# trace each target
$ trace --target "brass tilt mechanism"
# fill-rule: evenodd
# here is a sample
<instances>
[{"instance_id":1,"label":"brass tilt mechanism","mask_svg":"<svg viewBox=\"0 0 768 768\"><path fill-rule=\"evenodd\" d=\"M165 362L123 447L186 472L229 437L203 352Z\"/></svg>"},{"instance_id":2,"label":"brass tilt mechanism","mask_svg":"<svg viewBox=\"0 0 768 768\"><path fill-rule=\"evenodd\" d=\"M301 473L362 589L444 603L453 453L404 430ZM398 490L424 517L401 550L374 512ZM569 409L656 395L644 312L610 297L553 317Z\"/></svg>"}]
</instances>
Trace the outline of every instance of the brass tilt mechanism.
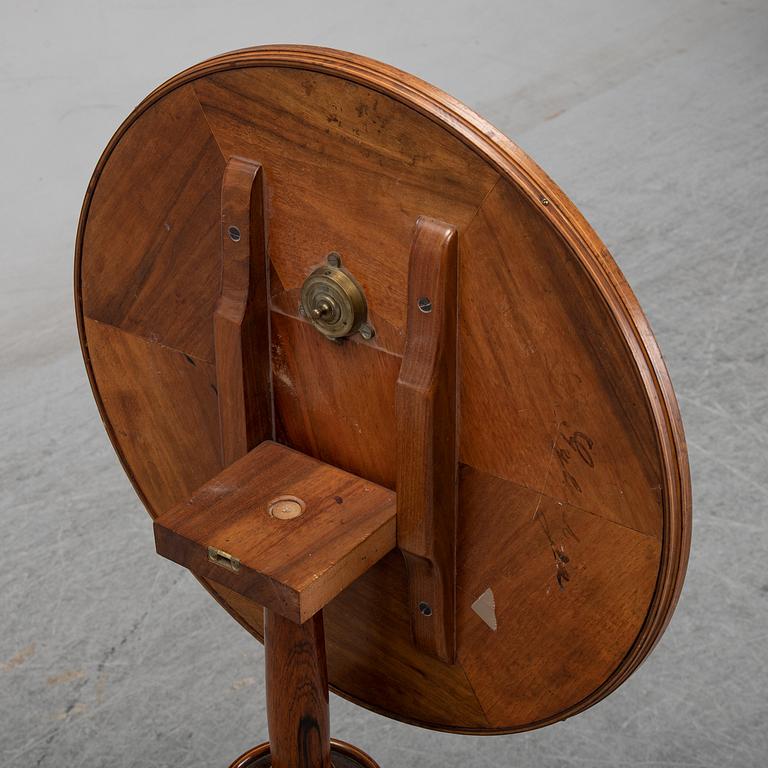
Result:
<instances>
[{"instance_id":1,"label":"brass tilt mechanism","mask_svg":"<svg viewBox=\"0 0 768 768\"><path fill-rule=\"evenodd\" d=\"M330 339L339 340L359 332L364 339L371 339L374 334L373 328L367 323L367 302L362 288L349 271L342 267L340 254L333 252L327 256L326 263L313 271L304 281L301 292L300 313L309 319L317 330Z\"/></svg>"}]
</instances>

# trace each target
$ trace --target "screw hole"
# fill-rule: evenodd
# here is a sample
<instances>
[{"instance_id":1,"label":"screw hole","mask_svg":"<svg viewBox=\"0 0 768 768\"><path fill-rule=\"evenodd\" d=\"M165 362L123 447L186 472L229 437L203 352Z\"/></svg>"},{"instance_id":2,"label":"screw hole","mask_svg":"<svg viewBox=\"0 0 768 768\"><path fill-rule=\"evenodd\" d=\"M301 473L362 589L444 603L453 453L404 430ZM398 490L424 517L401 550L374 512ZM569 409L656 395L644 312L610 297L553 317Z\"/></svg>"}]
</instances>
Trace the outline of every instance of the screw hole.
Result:
<instances>
[{"instance_id":1,"label":"screw hole","mask_svg":"<svg viewBox=\"0 0 768 768\"><path fill-rule=\"evenodd\" d=\"M375 333L374 328L367 323L365 323L360 326L359 332L362 338L366 340L370 340L374 337Z\"/></svg>"},{"instance_id":2,"label":"screw hole","mask_svg":"<svg viewBox=\"0 0 768 768\"><path fill-rule=\"evenodd\" d=\"M426 617L431 616L433 612L431 607L428 603L421 601L418 606L420 613Z\"/></svg>"},{"instance_id":3,"label":"screw hole","mask_svg":"<svg viewBox=\"0 0 768 768\"><path fill-rule=\"evenodd\" d=\"M230 226L228 229L228 234L230 238L233 242L238 242L241 238L241 233L238 227L234 226Z\"/></svg>"},{"instance_id":4,"label":"screw hole","mask_svg":"<svg viewBox=\"0 0 768 768\"><path fill-rule=\"evenodd\" d=\"M430 313L433 309L431 300L427 297L420 297L417 302L419 310L423 313Z\"/></svg>"}]
</instances>

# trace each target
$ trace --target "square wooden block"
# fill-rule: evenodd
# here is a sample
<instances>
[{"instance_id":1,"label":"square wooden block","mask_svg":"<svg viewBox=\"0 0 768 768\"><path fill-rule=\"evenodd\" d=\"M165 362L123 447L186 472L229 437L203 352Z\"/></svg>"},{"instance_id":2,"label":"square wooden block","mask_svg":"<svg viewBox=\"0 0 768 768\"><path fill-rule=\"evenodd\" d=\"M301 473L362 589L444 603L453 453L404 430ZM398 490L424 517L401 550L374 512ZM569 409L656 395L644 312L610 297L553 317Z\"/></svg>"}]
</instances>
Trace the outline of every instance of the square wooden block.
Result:
<instances>
[{"instance_id":1,"label":"square wooden block","mask_svg":"<svg viewBox=\"0 0 768 768\"><path fill-rule=\"evenodd\" d=\"M396 493L274 442L265 441L200 488L188 499L154 520L156 551L200 576L219 583L296 622L303 623L396 546Z\"/></svg>"}]
</instances>

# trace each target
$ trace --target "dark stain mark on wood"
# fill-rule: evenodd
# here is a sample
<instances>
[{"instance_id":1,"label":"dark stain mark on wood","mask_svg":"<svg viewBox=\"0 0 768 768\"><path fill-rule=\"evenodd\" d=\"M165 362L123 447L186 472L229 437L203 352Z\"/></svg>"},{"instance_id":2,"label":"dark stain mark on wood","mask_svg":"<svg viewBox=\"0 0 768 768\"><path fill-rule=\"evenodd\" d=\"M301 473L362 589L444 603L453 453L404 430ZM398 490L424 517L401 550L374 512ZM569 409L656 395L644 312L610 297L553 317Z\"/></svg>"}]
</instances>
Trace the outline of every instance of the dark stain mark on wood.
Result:
<instances>
[{"instance_id":1,"label":"dark stain mark on wood","mask_svg":"<svg viewBox=\"0 0 768 768\"><path fill-rule=\"evenodd\" d=\"M547 517L543 510L538 509L535 516L541 526L543 531L546 536L554 558L555 566L555 574L557 583L560 589L563 590L566 582L570 581L570 576L566 566L570 562L570 558L566 553L563 543L556 544ZM571 537L578 541L578 538L563 517L563 523L562 532L565 537Z\"/></svg>"},{"instance_id":2,"label":"dark stain mark on wood","mask_svg":"<svg viewBox=\"0 0 768 768\"><path fill-rule=\"evenodd\" d=\"M300 719L298 732L297 736L298 740L298 745L297 754L302 756L301 765L311 765L314 763L318 748L322 741L322 736L320 726L316 718L310 715L304 714Z\"/></svg>"},{"instance_id":3,"label":"dark stain mark on wood","mask_svg":"<svg viewBox=\"0 0 768 768\"><path fill-rule=\"evenodd\" d=\"M591 452L594 446L593 440L584 432L576 431L567 437L563 432L559 432L555 448L555 454L558 458L565 483L581 494L582 489L576 478L568 467L572 457L576 454L589 468L594 468L594 459ZM558 441L566 445L557 445Z\"/></svg>"},{"instance_id":4,"label":"dark stain mark on wood","mask_svg":"<svg viewBox=\"0 0 768 768\"><path fill-rule=\"evenodd\" d=\"M575 431L568 435L558 429L553 448L560 464L565 483L581 494L582 490L576 478L568 468L572 458L577 457L590 468L594 469L594 458L592 454L594 447L594 442L585 432ZM566 582L570 582L570 575L566 566L570 561L570 557L566 554L564 544L557 544L544 511L537 507L533 518L538 520L547 539L555 561L555 575L559 589L564 590ZM579 538L568 523L563 509L561 532L563 538L580 542ZM564 421L561 426L567 426Z\"/></svg>"}]
</instances>

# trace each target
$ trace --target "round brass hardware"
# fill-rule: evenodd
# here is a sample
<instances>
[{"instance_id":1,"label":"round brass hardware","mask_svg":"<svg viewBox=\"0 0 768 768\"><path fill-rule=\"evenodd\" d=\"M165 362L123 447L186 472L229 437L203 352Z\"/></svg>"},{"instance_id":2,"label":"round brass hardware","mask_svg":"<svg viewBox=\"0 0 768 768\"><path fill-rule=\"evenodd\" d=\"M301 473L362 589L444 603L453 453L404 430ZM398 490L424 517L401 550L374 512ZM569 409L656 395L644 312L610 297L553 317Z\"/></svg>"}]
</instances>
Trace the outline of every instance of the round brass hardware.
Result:
<instances>
[{"instance_id":1,"label":"round brass hardware","mask_svg":"<svg viewBox=\"0 0 768 768\"><path fill-rule=\"evenodd\" d=\"M297 497L286 495L275 499L270 502L268 509L270 516L276 519L283 520L291 520L300 516L305 510L306 506L305 502Z\"/></svg>"},{"instance_id":2,"label":"round brass hardware","mask_svg":"<svg viewBox=\"0 0 768 768\"><path fill-rule=\"evenodd\" d=\"M326 264L314 270L305 280L301 292L301 312L322 334L331 339L340 339L351 335L360 330L367 317L367 303L362 289L352 275L341 266L341 260L338 254L331 253Z\"/></svg>"}]
</instances>

